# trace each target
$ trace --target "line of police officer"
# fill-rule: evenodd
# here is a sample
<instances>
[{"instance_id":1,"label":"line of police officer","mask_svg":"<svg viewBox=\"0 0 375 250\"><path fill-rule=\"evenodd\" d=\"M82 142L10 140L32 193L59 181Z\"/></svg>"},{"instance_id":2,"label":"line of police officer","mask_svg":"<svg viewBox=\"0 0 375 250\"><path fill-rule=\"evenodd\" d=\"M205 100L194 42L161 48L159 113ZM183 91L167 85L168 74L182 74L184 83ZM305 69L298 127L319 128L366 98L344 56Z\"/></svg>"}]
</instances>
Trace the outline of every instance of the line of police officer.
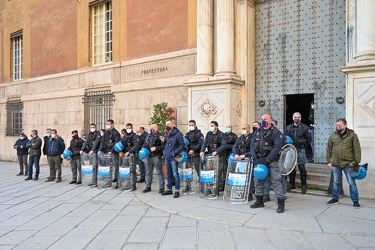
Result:
<instances>
[{"instance_id":1,"label":"line of police officer","mask_svg":"<svg viewBox=\"0 0 375 250\"><path fill-rule=\"evenodd\" d=\"M187 146L180 139L180 132L171 121L166 122L168 129L164 135L159 132L156 124L150 125L150 135L142 128L135 134L131 123L126 124L126 132L122 138L119 132L115 129L113 120L108 120L104 133L99 134L94 123L90 125L90 131L81 149L81 154L106 153L113 156L113 163L115 170L113 182L117 182L119 167L119 157L132 155L136 157L141 148L147 148L152 154L144 160L146 173L145 181L146 185L143 193L151 192L152 175L154 167L158 172L159 194L166 195L172 194L172 185L176 185L174 198L179 198L179 178L173 157L178 156L182 151L186 150L194 166L200 166L200 157L207 155L219 156L219 167L218 171L219 185L219 191L224 191L227 164L227 157L234 152L236 160L241 160L246 157L251 157L255 164L263 164L270 169L270 180L278 200L278 212L283 212L286 195L286 182L280 172L280 168L277 164L279 152L285 143L284 135L272 124L272 117L268 114L263 114L261 124L253 122L253 132L250 131L250 125L246 124L242 127L242 135L239 137L233 133L230 125L226 126L226 133L220 132L217 121L212 121L209 125L209 130L205 137L197 127L194 120L189 120L189 130L183 137L189 142ZM311 139L310 133L300 121L300 114L296 112L293 116L294 123L287 128L287 135L293 137L299 154L298 163L301 174L302 192L306 192L306 170L304 166L306 162L305 148ZM255 192L256 200L251 208L263 207L264 181L257 180L252 178L249 199L252 200L252 193ZM167 147L171 154L167 168L168 183L166 191L162 169L162 157ZM132 190L136 190L137 177L135 168L133 169ZM121 152L114 151L114 145L119 141L125 146ZM292 171L289 188L294 188L295 172ZM96 170L93 175L93 182L89 185L96 185ZM200 174L200 167L195 167L198 177Z\"/></svg>"}]
</instances>

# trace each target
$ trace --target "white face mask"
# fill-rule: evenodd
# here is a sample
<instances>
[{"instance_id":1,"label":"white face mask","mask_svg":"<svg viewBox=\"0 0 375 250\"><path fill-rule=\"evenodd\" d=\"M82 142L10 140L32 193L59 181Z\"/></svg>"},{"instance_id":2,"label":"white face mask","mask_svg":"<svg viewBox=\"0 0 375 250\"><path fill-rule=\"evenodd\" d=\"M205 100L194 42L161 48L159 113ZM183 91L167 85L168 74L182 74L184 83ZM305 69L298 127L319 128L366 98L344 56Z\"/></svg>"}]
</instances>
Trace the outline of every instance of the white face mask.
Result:
<instances>
[{"instance_id":1,"label":"white face mask","mask_svg":"<svg viewBox=\"0 0 375 250\"><path fill-rule=\"evenodd\" d=\"M101 136L104 136L104 133L100 133Z\"/></svg>"},{"instance_id":2,"label":"white face mask","mask_svg":"<svg viewBox=\"0 0 375 250\"><path fill-rule=\"evenodd\" d=\"M110 125L106 125L106 129L108 130L112 127Z\"/></svg>"},{"instance_id":3,"label":"white face mask","mask_svg":"<svg viewBox=\"0 0 375 250\"><path fill-rule=\"evenodd\" d=\"M189 126L189 131L193 131L195 129L194 126Z\"/></svg>"},{"instance_id":4,"label":"white face mask","mask_svg":"<svg viewBox=\"0 0 375 250\"><path fill-rule=\"evenodd\" d=\"M91 132L95 132L95 129L93 128L90 129Z\"/></svg>"},{"instance_id":5,"label":"white face mask","mask_svg":"<svg viewBox=\"0 0 375 250\"><path fill-rule=\"evenodd\" d=\"M315 105L311 105L311 109L314 109L315 107Z\"/></svg>"},{"instance_id":6,"label":"white face mask","mask_svg":"<svg viewBox=\"0 0 375 250\"><path fill-rule=\"evenodd\" d=\"M126 131L127 133L131 133L132 131L132 129L126 129Z\"/></svg>"},{"instance_id":7,"label":"white face mask","mask_svg":"<svg viewBox=\"0 0 375 250\"><path fill-rule=\"evenodd\" d=\"M51 134L51 137L54 138L56 137L56 134Z\"/></svg>"},{"instance_id":8,"label":"white face mask","mask_svg":"<svg viewBox=\"0 0 375 250\"><path fill-rule=\"evenodd\" d=\"M20 136L20 140L23 140L25 138L22 136Z\"/></svg>"},{"instance_id":9,"label":"white face mask","mask_svg":"<svg viewBox=\"0 0 375 250\"><path fill-rule=\"evenodd\" d=\"M143 135L141 133L137 133L138 137L139 136Z\"/></svg>"}]
</instances>

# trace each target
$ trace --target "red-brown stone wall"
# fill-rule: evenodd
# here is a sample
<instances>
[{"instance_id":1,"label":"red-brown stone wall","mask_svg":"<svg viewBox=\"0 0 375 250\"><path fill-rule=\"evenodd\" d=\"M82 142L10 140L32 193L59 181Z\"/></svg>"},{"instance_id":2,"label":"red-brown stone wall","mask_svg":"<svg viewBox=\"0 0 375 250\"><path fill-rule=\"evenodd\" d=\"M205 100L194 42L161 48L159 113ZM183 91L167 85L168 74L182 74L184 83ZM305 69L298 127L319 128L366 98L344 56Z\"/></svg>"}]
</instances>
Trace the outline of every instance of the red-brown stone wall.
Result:
<instances>
[{"instance_id":1,"label":"red-brown stone wall","mask_svg":"<svg viewBox=\"0 0 375 250\"><path fill-rule=\"evenodd\" d=\"M77 2L72 0L50 0L46 1L36 1L30 12L30 54L31 66L30 71L31 77L63 72L76 69L77 67Z\"/></svg>"},{"instance_id":2,"label":"red-brown stone wall","mask_svg":"<svg viewBox=\"0 0 375 250\"><path fill-rule=\"evenodd\" d=\"M127 59L139 58L152 55L180 50L188 48L188 0L128 0L127 13Z\"/></svg>"}]
</instances>

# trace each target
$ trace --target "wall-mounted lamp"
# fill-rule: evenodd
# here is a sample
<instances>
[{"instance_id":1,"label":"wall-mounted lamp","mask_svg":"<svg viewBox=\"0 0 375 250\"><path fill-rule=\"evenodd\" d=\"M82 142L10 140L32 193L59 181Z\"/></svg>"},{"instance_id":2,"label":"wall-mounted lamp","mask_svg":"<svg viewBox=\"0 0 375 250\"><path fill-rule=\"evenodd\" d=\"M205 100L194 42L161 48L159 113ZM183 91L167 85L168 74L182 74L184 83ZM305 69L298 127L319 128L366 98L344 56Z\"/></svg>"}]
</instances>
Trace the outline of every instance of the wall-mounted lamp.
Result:
<instances>
[{"instance_id":1,"label":"wall-mounted lamp","mask_svg":"<svg viewBox=\"0 0 375 250\"><path fill-rule=\"evenodd\" d=\"M336 101L338 104L343 104L345 101L344 97L338 97L337 96Z\"/></svg>"},{"instance_id":2,"label":"wall-mounted lamp","mask_svg":"<svg viewBox=\"0 0 375 250\"><path fill-rule=\"evenodd\" d=\"M261 100L261 102L260 100L258 104L260 104L258 105L262 107L265 106L265 101Z\"/></svg>"}]
</instances>

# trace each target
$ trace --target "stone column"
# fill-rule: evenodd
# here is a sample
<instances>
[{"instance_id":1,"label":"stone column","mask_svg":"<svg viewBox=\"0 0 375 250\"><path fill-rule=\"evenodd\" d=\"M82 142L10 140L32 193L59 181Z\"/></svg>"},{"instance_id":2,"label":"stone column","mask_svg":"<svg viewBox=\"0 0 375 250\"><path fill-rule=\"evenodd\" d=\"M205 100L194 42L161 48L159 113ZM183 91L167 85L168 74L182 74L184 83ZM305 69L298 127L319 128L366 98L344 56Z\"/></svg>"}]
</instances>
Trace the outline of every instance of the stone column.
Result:
<instances>
[{"instance_id":1,"label":"stone column","mask_svg":"<svg viewBox=\"0 0 375 250\"><path fill-rule=\"evenodd\" d=\"M216 49L216 63L217 67L216 70L215 75L235 75L234 66L234 0L222 0L216 1L217 9L216 17L217 15L216 24L217 24L216 37L217 44Z\"/></svg>"},{"instance_id":2,"label":"stone column","mask_svg":"<svg viewBox=\"0 0 375 250\"><path fill-rule=\"evenodd\" d=\"M375 0L360 0L355 2L357 6L356 17L356 49L355 60L362 60L375 59Z\"/></svg>"},{"instance_id":3,"label":"stone column","mask_svg":"<svg viewBox=\"0 0 375 250\"><path fill-rule=\"evenodd\" d=\"M213 76L213 0L198 0L197 5L197 69L196 76Z\"/></svg>"}]
</instances>

